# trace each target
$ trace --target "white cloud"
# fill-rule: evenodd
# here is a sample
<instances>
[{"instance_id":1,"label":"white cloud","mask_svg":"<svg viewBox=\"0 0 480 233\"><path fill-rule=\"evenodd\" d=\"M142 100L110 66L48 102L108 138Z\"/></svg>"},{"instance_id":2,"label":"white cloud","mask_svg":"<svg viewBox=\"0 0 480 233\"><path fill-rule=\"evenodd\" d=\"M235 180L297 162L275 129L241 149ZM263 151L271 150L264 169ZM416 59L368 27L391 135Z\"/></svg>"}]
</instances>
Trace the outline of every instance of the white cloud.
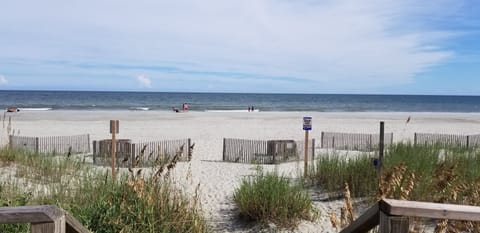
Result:
<instances>
[{"instance_id":1,"label":"white cloud","mask_svg":"<svg viewBox=\"0 0 480 233\"><path fill-rule=\"evenodd\" d=\"M0 75L0 85L7 85L8 84L8 80L2 75Z\"/></svg>"},{"instance_id":2,"label":"white cloud","mask_svg":"<svg viewBox=\"0 0 480 233\"><path fill-rule=\"evenodd\" d=\"M143 88L152 88L152 84L151 79L143 75L141 75L136 77L136 80L139 86Z\"/></svg>"},{"instance_id":3,"label":"white cloud","mask_svg":"<svg viewBox=\"0 0 480 233\"><path fill-rule=\"evenodd\" d=\"M415 0L357 0L312 1L262 0L216 0L202 1L196 0L120 2L112 0L103 2L79 1L72 5L59 0L23 3L19 0L3 4L0 16L0 50L5 58L26 54L33 59L46 59L65 53L65 60L101 62L108 61L119 64L128 64L132 61L148 66L165 64L167 60L179 69L212 72L236 72L257 75L259 80L263 76L295 77L315 82L306 84L310 87L368 88L401 84L412 82L416 75L442 63L457 54L442 47L443 42L455 37L455 32L443 30L430 24L429 20L439 18L453 19L463 1L443 0L419 3ZM140 75L136 79L142 87L151 88L151 79ZM184 73L192 79L202 77L197 74ZM153 72L162 73L162 69ZM55 43L49 38L56 38ZM134 72L145 72L141 69ZM288 90L288 84L283 87Z\"/></svg>"}]
</instances>

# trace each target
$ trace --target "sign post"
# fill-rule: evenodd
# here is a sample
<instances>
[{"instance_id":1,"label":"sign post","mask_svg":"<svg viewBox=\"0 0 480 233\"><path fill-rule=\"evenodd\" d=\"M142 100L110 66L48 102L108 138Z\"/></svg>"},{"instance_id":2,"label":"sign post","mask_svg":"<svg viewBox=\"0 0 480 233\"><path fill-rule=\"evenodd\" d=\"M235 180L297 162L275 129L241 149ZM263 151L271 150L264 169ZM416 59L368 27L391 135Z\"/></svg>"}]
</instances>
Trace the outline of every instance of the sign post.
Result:
<instances>
[{"instance_id":1,"label":"sign post","mask_svg":"<svg viewBox=\"0 0 480 233\"><path fill-rule=\"evenodd\" d=\"M308 173L308 150L309 132L312 128L312 117L303 117L303 129L305 132L305 143L304 154L305 152L304 159L304 176L306 177Z\"/></svg>"},{"instance_id":2,"label":"sign post","mask_svg":"<svg viewBox=\"0 0 480 233\"><path fill-rule=\"evenodd\" d=\"M110 120L110 132L112 135L111 148L111 152L112 164L111 162L112 170L112 177L114 180L116 176L115 172L116 154L116 134L119 133L119 120Z\"/></svg>"}]
</instances>

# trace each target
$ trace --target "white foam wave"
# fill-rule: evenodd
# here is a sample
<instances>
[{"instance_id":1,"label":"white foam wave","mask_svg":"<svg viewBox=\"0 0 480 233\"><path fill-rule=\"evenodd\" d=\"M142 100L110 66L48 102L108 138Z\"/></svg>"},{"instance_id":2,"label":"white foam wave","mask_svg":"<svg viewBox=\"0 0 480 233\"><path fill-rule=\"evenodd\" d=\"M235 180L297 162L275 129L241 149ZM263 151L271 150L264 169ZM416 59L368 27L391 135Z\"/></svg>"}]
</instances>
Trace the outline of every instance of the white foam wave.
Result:
<instances>
[{"instance_id":1,"label":"white foam wave","mask_svg":"<svg viewBox=\"0 0 480 233\"><path fill-rule=\"evenodd\" d=\"M17 108L21 111L47 111L52 110L52 108Z\"/></svg>"},{"instance_id":2,"label":"white foam wave","mask_svg":"<svg viewBox=\"0 0 480 233\"><path fill-rule=\"evenodd\" d=\"M135 107L134 110L139 111L147 111L151 109L147 107L146 107Z\"/></svg>"},{"instance_id":3,"label":"white foam wave","mask_svg":"<svg viewBox=\"0 0 480 233\"><path fill-rule=\"evenodd\" d=\"M229 112L233 113L246 112L253 112L251 111L243 109L238 109L236 110L206 110L206 112ZM259 109L255 109L255 110L252 111L254 112L258 112L260 111Z\"/></svg>"}]
</instances>

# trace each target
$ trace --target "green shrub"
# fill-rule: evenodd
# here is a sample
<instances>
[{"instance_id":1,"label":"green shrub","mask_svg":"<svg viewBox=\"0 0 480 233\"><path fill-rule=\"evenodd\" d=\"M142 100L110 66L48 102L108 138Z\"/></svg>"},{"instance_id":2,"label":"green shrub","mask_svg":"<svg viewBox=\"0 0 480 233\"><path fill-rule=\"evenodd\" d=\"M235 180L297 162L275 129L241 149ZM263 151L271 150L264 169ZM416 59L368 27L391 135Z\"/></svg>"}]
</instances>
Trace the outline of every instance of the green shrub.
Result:
<instances>
[{"instance_id":1,"label":"green shrub","mask_svg":"<svg viewBox=\"0 0 480 233\"><path fill-rule=\"evenodd\" d=\"M293 184L287 178L279 176L275 173L259 173L257 176L243 179L240 187L234 191L234 200L239 209L241 215L253 220L258 221L265 224L271 222L281 227L293 227L302 219L311 219L313 209L312 202L308 193L304 191L300 184Z\"/></svg>"}]
</instances>

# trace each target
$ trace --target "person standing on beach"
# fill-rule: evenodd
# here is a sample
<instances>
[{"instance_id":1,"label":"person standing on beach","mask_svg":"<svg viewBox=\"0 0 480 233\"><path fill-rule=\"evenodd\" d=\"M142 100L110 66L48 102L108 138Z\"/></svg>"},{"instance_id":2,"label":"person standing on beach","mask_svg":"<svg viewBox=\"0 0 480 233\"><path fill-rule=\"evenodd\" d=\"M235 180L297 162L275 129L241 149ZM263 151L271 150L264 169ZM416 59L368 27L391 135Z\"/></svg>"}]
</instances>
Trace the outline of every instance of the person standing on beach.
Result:
<instances>
[{"instance_id":1,"label":"person standing on beach","mask_svg":"<svg viewBox=\"0 0 480 233\"><path fill-rule=\"evenodd\" d=\"M185 102L182 107L183 109L183 111L188 111L188 103Z\"/></svg>"}]
</instances>

